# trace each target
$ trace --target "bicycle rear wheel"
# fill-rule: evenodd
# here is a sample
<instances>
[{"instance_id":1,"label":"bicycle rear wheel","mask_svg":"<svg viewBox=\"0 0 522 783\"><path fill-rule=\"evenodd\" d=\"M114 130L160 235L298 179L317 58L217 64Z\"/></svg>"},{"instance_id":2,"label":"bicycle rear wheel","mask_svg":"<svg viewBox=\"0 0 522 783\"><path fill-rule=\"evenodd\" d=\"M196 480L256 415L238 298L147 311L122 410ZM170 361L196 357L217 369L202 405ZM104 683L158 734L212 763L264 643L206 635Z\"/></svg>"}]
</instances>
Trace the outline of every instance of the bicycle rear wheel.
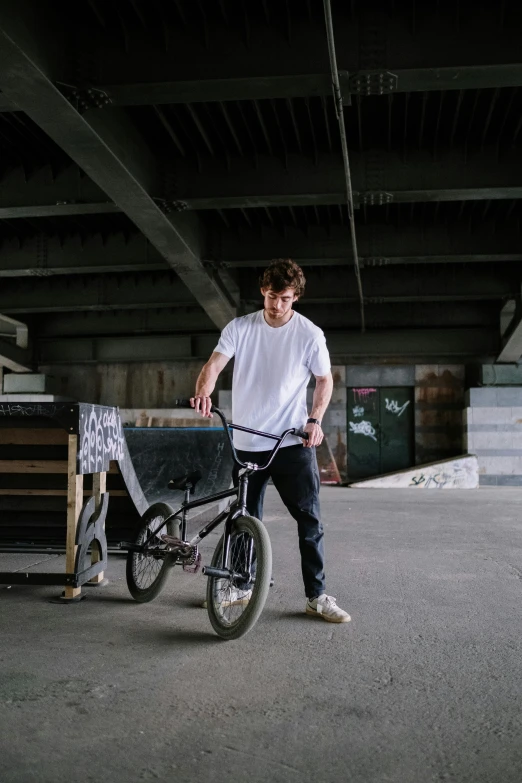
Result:
<instances>
[{"instance_id":1,"label":"bicycle rear wheel","mask_svg":"<svg viewBox=\"0 0 522 783\"><path fill-rule=\"evenodd\" d=\"M171 563L171 558L163 554L166 550L166 545L160 540L160 535L167 532L166 526L161 527L166 518L172 515L173 511L169 505L159 502L150 506L141 519L136 531L135 542L140 547L151 535L159 531L157 535L153 535L147 547L147 552L139 552L129 551L127 555L126 570L127 585L132 596L137 602L148 602L154 599L163 588Z\"/></svg>"},{"instance_id":2,"label":"bicycle rear wheel","mask_svg":"<svg viewBox=\"0 0 522 783\"><path fill-rule=\"evenodd\" d=\"M254 579L248 583L233 578L225 579L217 577L208 577L207 590L207 608L211 624L218 635L225 640L236 640L251 630L257 621L264 607L268 594L272 569L272 553L270 540L265 527L258 519L248 516L241 516L234 521L231 536L229 561L228 567L238 569L238 565L246 561L247 553L250 548L256 559L256 571ZM224 537L221 537L213 556L211 565L218 568L222 567Z\"/></svg>"}]
</instances>

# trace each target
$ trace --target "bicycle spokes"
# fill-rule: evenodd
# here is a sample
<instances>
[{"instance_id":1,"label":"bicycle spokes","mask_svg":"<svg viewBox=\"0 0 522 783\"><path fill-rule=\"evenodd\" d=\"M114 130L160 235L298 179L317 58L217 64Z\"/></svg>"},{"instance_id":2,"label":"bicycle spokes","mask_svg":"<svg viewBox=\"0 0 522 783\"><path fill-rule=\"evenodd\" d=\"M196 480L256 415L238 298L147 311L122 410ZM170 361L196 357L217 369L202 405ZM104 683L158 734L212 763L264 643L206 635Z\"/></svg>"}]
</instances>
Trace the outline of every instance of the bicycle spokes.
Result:
<instances>
[{"instance_id":1,"label":"bicycle spokes","mask_svg":"<svg viewBox=\"0 0 522 783\"><path fill-rule=\"evenodd\" d=\"M156 532L163 524L164 519L159 517L150 521L142 530L138 540L136 544L142 544L148 540L148 545L145 546L142 551L134 553L133 562L133 573L135 582L139 589L145 590L151 586L157 578L163 566L167 551L165 544L161 541L161 537Z\"/></svg>"},{"instance_id":2,"label":"bicycle spokes","mask_svg":"<svg viewBox=\"0 0 522 783\"><path fill-rule=\"evenodd\" d=\"M246 532L231 533L227 567L228 577L215 578L209 577L212 581L212 599L214 606L222 621L227 625L234 625L245 610L250 600L255 579L255 544L252 535ZM222 573L224 569L219 569Z\"/></svg>"}]
</instances>

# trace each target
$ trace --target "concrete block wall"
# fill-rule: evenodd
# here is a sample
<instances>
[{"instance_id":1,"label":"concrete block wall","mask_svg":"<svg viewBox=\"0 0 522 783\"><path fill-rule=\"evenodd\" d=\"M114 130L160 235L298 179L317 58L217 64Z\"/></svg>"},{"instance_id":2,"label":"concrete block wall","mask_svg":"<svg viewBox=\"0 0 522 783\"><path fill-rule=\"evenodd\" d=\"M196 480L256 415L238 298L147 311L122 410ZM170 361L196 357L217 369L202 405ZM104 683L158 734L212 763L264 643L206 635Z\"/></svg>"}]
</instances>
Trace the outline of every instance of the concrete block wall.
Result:
<instances>
[{"instance_id":1,"label":"concrete block wall","mask_svg":"<svg viewBox=\"0 0 522 783\"><path fill-rule=\"evenodd\" d=\"M347 476L347 400L346 367L342 365L333 365L332 370L334 385L334 389L331 402L323 420L323 430L328 441L341 476L342 480L346 480Z\"/></svg>"},{"instance_id":2,"label":"concrete block wall","mask_svg":"<svg viewBox=\"0 0 522 783\"><path fill-rule=\"evenodd\" d=\"M479 464L479 484L486 486L522 486L522 387L484 387L470 389L466 394L466 407L463 413L464 422L464 446L467 451L477 456Z\"/></svg>"},{"instance_id":3,"label":"concrete block wall","mask_svg":"<svg viewBox=\"0 0 522 783\"><path fill-rule=\"evenodd\" d=\"M334 365L332 369L334 380L334 392L331 403L323 421L323 426L343 480L347 474L347 422L346 417L347 387L369 387L408 386L415 387L416 407L416 465L461 454L465 450L462 439L462 417L464 386L464 368L460 366L415 365ZM109 363L44 366L39 370L54 377L58 394L92 403L116 405L123 409L132 409L137 418L153 415L149 411L171 409L176 398L191 396L203 362L198 360L181 362ZM231 389L231 368L227 367L220 379L217 392ZM314 391L309 388L309 405Z\"/></svg>"},{"instance_id":4,"label":"concrete block wall","mask_svg":"<svg viewBox=\"0 0 522 783\"><path fill-rule=\"evenodd\" d=\"M462 413L464 406L465 380L465 365L415 365L415 456L416 464L423 464L454 457L464 452Z\"/></svg>"},{"instance_id":5,"label":"concrete block wall","mask_svg":"<svg viewBox=\"0 0 522 783\"><path fill-rule=\"evenodd\" d=\"M53 376L58 394L86 402L130 409L171 409L176 398L187 398L193 394L197 377L204 363L201 359L193 361L79 364L45 366L40 368L41 372ZM222 374L218 388L227 388L229 372Z\"/></svg>"},{"instance_id":6,"label":"concrete block wall","mask_svg":"<svg viewBox=\"0 0 522 783\"><path fill-rule=\"evenodd\" d=\"M346 376L346 367L342 365L333 365L332 371L334 386L331 402L322 421L322 427L331 449L343 482L347 477L347 435L346 412L347 399ZM308 409L311 411L314 386L313 378L307 393Z\"/></svg>"},{"instance_id":7,"label":"concrete block wall","mask_svg":"<svg viewBox=\"0 0 522 783\"><path fill-rule=\"evenodd\" d=\"M415 365L346 365L346 386L349 388L408 387L413 387L415 384Z\"/></svg>"},{"instance_id":8,"label":"concrete block wall","mask_svg":"<svg viewBox=\"0 0 522 783\"><path fill-rule=\"evenodd\" d=\"M346 368L346 384L348 388L359 387L415 387L415 464L423 464L453 457L463 453L463 436L462 413L464 402L465 367L461 365L392 365L386 366L350 365Z\"/></svg>"}]
</instances>

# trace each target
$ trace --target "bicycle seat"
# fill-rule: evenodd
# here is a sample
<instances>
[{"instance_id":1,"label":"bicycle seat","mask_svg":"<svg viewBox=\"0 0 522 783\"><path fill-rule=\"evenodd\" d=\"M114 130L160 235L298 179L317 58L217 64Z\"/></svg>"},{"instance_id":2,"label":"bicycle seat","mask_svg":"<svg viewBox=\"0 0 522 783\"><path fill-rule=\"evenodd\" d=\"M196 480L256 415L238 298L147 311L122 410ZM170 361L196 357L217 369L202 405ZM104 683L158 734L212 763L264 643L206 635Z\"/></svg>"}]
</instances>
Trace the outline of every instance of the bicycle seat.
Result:
<instances>
[{"instance_id":1,"label":"bicycle seat","mask_svg":"<svg viewBox=\"0 0 522 783\"><path fill-rule=\"evenodd\" d=\"M191 490L191 494L193 494L197 483L202 479L202 473L198 470L196 470L178 477L170 480L168 484L168 489L185 491L189 486Z\"/></svg>"}]
</instances>

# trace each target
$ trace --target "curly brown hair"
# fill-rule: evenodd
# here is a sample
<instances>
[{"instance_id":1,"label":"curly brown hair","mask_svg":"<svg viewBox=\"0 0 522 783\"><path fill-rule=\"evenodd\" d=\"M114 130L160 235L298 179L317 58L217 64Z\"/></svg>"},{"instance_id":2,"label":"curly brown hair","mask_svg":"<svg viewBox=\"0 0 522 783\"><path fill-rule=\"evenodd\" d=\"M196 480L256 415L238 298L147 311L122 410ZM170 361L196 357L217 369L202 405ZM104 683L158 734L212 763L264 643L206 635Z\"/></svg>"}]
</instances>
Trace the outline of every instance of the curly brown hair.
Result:
<instances>
[{"instance_id":1,"label":"curly brown hair","mask_svg":"<svg viewBox=\"0 0 522 783\"><path fill-rule=\"evenodd\" d=\"M281 259L274 259L265 270L259 281L261 288L268 288L277 293L289 288L293 288L297 297L302 296L305 290L306 280L302 268L291 259Z\"/></svg>"}]
</instances>

